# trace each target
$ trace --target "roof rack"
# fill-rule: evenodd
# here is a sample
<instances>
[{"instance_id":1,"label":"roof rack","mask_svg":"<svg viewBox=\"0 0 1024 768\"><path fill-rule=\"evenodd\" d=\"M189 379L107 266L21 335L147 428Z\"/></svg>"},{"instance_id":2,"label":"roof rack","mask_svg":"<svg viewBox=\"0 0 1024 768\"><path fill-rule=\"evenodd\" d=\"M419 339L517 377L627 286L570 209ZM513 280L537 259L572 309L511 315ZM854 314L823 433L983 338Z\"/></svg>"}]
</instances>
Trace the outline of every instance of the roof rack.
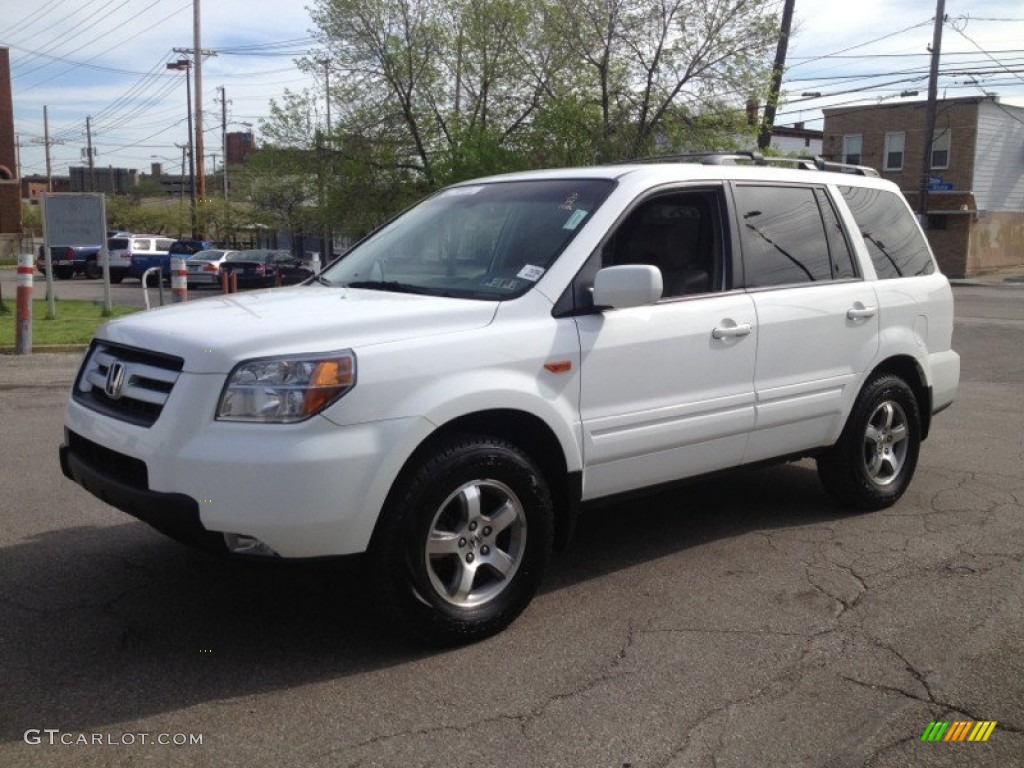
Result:
<instances>
[{"instance_id":1,"label":"roof rack","mask_svg":"<svg viewBox=\"0 0 1024 768\"><path fill-rule=\"evenodd\" d=\"M706 165L730 165L749 164L761 166L778 165L788 165L807 170L833 171L858 175L878 177L879 172L872 167L829 161L820 156L810 157L789 157L765 156L760 153L747 151L738 152L707 152L670 154L651 156L623 162L628 163L689 162L697 161Z\"/></svg>"}]
</instances>

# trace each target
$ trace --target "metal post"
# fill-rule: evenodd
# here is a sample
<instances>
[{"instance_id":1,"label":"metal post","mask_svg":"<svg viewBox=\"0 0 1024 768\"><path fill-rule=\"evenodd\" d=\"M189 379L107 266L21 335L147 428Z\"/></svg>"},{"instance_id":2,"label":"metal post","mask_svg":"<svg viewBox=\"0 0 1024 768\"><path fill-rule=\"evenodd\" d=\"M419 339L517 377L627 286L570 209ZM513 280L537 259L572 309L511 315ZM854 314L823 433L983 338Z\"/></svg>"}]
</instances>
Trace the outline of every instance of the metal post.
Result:
<instances>
[{"instance_id":1,"label":"metal post","mask_svg":"<svg viewBox=\"0 0 1024 768\"><path fill-rule=\"evenodd\" d=\"M32 350L32 303L33 281L33 254L19 254L18 261L16 283L16 341L15 350L16 354L30 354Z\"/></svg>"}]
</instances>

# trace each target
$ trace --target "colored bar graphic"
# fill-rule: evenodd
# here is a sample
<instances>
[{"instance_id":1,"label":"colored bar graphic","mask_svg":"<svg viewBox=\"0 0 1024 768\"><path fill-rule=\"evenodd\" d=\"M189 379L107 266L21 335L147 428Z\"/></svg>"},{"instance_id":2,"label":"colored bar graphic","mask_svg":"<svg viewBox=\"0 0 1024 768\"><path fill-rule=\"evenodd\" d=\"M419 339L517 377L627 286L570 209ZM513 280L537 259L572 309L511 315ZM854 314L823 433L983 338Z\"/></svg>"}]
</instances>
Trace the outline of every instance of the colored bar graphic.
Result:
<instances>
[{"instance_id":1,"label":"colored bar graphic","mask_svg":"<svg viewBox=\"0 0 1024 768\"><path fill-rule=\"evenodd\" d=\"M979 721L968 738L969 741L986 742L994 729L997 723L996 721Z\"/></svg>"},{"instance_id":2,"label":"colored bar graphic","mask_svg":"<svg viewBox=\"0 0 1024 768\"><path fill-rule=\"evenodd\" d=\"M976 742L984 742L988 740L997 725L997 721L952 721L933 721L928 724L921 737L921 742L961 742L965 741Z\"/></svg>"},{"instance_id":3,"label":"colored bar graphic","mask_svg":"<svg viewBox=\"0 0 1024 768\"><path fill-rule=\"evenodd\" d=\"M963 741L966 737L969 728L973 723L970 721L954 721L943 741Z\"/></svg>"}]
</instances>

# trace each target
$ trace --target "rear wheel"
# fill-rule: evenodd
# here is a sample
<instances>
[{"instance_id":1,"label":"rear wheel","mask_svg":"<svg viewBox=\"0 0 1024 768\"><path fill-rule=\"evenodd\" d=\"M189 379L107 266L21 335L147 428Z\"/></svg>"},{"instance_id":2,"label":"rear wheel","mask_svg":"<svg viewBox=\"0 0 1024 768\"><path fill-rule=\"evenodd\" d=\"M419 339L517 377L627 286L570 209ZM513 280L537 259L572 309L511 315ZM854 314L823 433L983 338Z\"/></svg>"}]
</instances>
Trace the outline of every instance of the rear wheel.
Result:
<instances>
[{"instance_id":1,"label":"rear wheel","mask_svg":"<svg viewBox=\"0 0 1024 768\"><path fill-rule=\"evenodd\" d=\"M74 273L73 271L73 267L69 266L60 266L54 268L54 274L56 278L63 280L67 280L72 278Z\"/></svg>"},{"instance_id":2,"label":"rear wheel","mask_svg":"<svg viewBox=\"0 0 1024 768\"><path fill-rule=\"evenodd\" d=\"M523 611L535 594L550 557L553 532L552 498L540 469L516 446L495 438L479 435L462 437L439 445L398 480L387 503L370 549L369 566L379 608L386 619L422 640L445 645L472 642L501 631Z\"/></svg>"},{"instance_id":3,"label":"rear wheel","mask_svg":"<svg viewBox=\"0 0 1024 768\"><path fill-rule=\"evenodd\" d=\"M86 262L85 267L85 276L89 279L98 279L102 274L102 270L95 259Z\"/></svg>"},{"instance_id":4,"label":"rear wheel","mask_svg":"<svg viewBox=\"0 0 1024 768\"><path fill-rule=\"evenodd\" d=\"M864 510L873 510L891 506L903 495L914 474L918 458L921 438L920 415L916 396L903 379L892 375L881 375L869 381L859 395L839 441L817 460L819 476L826 490L841 506Z\"/></svg>"}]
</instances>

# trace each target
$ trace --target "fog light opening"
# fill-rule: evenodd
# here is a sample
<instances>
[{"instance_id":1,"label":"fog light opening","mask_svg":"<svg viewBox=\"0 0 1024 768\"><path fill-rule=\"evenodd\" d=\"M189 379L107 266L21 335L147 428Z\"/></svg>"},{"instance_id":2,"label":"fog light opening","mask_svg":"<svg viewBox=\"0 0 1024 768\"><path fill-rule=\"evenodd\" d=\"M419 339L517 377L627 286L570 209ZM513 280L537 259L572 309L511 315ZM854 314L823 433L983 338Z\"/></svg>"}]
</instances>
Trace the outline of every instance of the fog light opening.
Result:
<instances>
[{"instance_id":1,"label":"fog light opening","mask_svg":"<svg viewBox=\"0 0 1024 768\"><path fill-rule=\"evenodd\" d=\"M225 533L223 535L226 547L229 553L237 555L269 557L279 557L278 553L257 538L243 534Z\"/></svg>"}]
</instances>

